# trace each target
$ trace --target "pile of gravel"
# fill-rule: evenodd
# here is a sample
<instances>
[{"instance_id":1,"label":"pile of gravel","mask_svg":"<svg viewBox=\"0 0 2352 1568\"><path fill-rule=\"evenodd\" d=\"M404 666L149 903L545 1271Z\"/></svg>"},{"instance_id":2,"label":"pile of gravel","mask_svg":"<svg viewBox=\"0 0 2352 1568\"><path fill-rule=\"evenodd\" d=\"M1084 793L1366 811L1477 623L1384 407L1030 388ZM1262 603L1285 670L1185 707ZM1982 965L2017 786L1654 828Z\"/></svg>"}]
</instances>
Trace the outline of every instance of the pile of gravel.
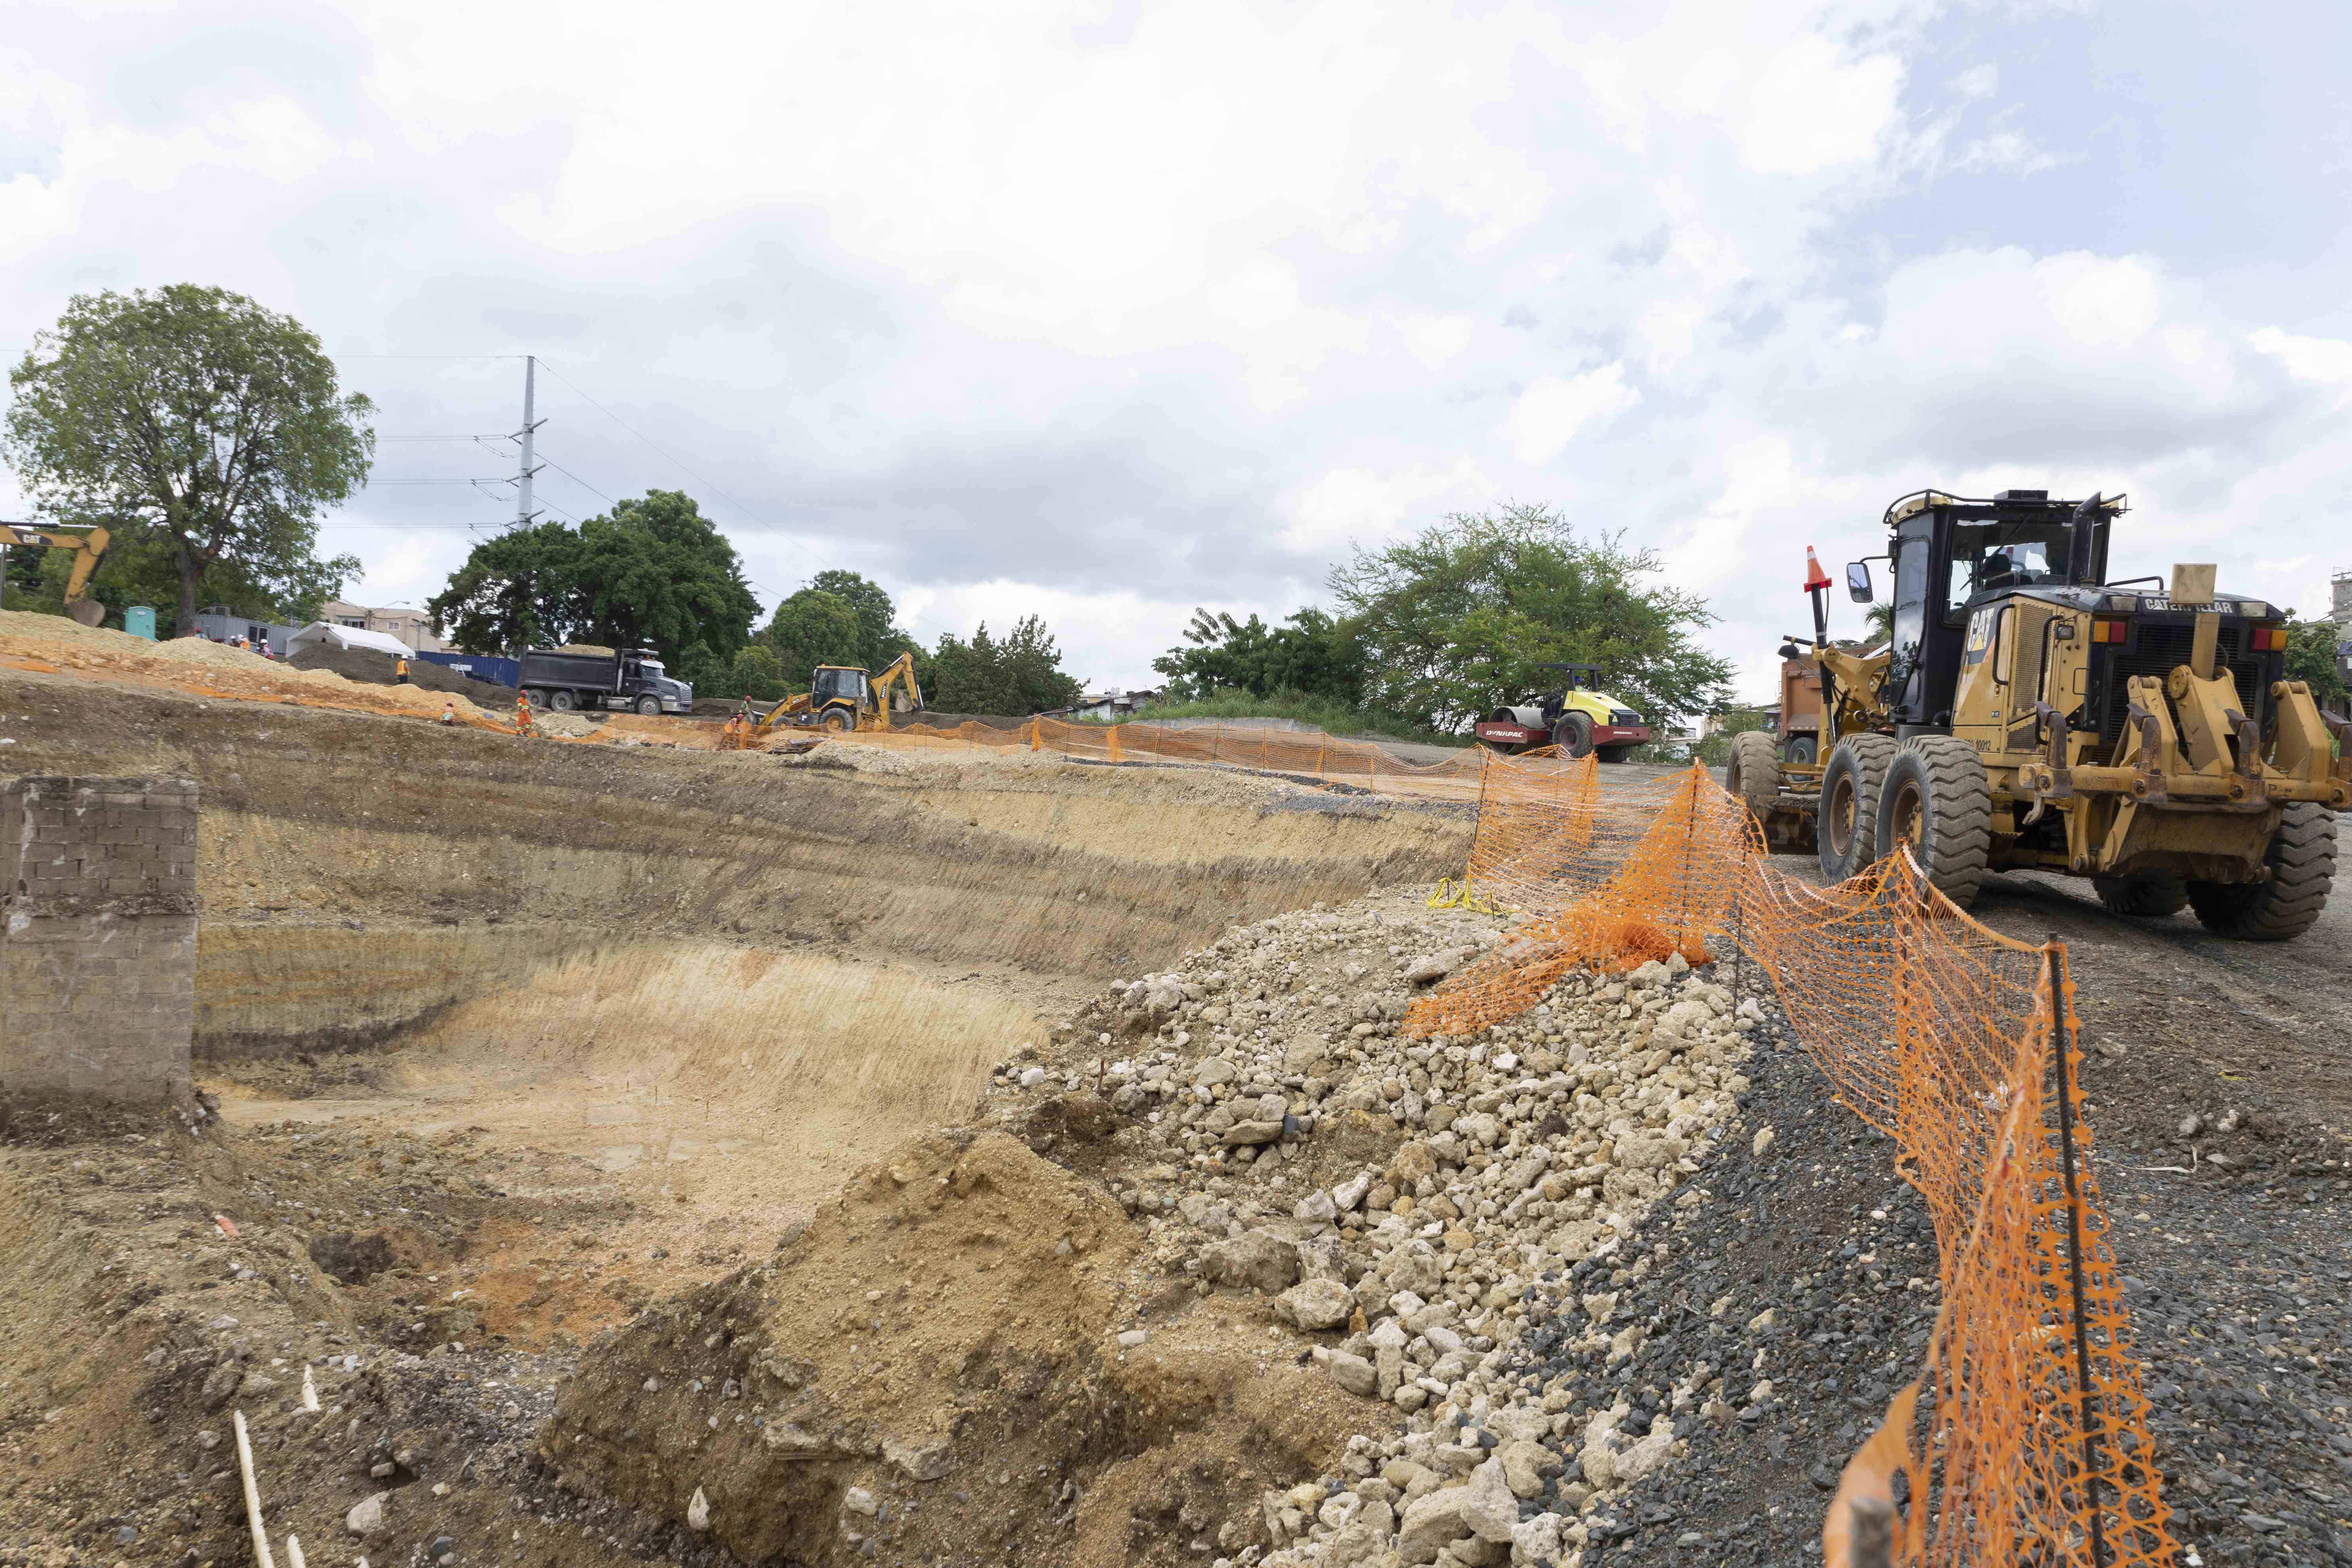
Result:
<instances>
[{"instance_id":1,"label":"pile of gravel","mask_svg":"<svg viewBox=\"0 0 2352 1568\"><path fill-rule=\"evenodd\" d=\"M1686 1363L1652 1400L1584 1408L1584 1363L1614 1373L1643 1352L1650 1331L1601 1289L1576 1294L1597 1258L1639 1282L1652 1268L1627 1249L1648 1215L1695 1210L1705 1199L1693 1179L1738 1116L1752 1036L1774 1016L1677 957L1618 975L1566 977L1522 1017L1465 1039L1410 1040L1397 1031L1412 995L1499 941L1500 922L1456 911L1441 916L1365 903L1304 912L1232 932L1175 970L1121 985L1062 1030L1066 1067L1003 1063L991 1091L997 1115L1052 1148L1051 1109L1097 1091L1133 1121L1135 1153L1106 1180L1163 1261L1213 1288L1265 1294L1342 1389L1390 1407L1352 1441L1339 1472L1260 1499L1270 1563L1549 1563L1571 1560L1630 1488L1671 1467L1683 1452L1676 1411L1745 1407L1754 1390L1727 1361ZM1385 1129L1380 1158L1365 1159L1363 1132Z\"/></svg>"}]
</instances>

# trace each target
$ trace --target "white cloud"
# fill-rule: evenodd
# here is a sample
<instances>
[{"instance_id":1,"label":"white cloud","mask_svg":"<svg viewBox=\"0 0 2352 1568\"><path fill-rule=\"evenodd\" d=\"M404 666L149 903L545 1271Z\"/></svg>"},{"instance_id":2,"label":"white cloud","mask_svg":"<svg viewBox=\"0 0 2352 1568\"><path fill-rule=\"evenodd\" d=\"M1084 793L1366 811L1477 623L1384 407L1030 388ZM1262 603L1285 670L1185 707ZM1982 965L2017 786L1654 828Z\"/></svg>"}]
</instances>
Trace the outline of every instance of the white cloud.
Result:
<instances>
[{"instance_id":1,"label":"white cloud","mask_svg":"<svg viewBox=\"0 0 2352 1568\"><path fill-rule=\"evenodd\" d=\"M2352 388L2352 342L2291 334L2273 326L2252 331L2248 340L2256 350L2276 360L2295 381L2315 384Z\"/></svg>"},{"instance_id":2,"label":"white cloud","mask_svg":"<svg viewBox=\"0 0 2352 1568\"><path fill-rule=\"evenodd\" d=\"M1359 467L1335 468L1286 500L1284 509L1290 520L1280 537L1282 547L1294 552L1328 557L1350 541L1370 544L1396 534L1405 524L1427 522L1448 511L1474 510L1494 500L1495 488L1475 460L1465 458L1440 469L1419 464L1387 474Z\"/></svg>"},{"instance_id":3,"label":"white cloud","mask_svg":"<svg viewBox=\"0 0 2352 1568\"><path fill-rule=\"evenodd\" d=\"M1507 498L1556 503L1581 527L1622 529L1724 613L1713 643L1745 661L1786 629L1803 542L1833 562L1870 551L1884 500L1927 483L2133 489L2136 562L2221 539L2232 581L2287 602L2322 568L2275 544L2278 521L2352 484L2336 410L2352 393L2352 352L2284 249L2248 285L2187 230L2123 219L2164 206L2187 165L2140 164L2133 210L2089 229L2082 191L2112 150L2077 96L2037 90L2065 50L2021 7L1945 27L1936 0L1668 0L1646 9L1512 0L1477 8L1217 0L761 9L682 0L656 26L611 0L540 14L441 0L360 0L283 16L225 50L226 0L184 0L139 14L35 7L0 48L0 359L13 360L75 291L195 279L239 289L311 324L382 406L386 437L513 428L513 363L362 359L361 353L541 353L687 462L690 476L544 377L542 451L593 489L550 473L541 493L579 514L655 484L698 492L772 600L824 563L875 575L927 634L1043 611L1088 676L1139 681L1197 603L1277 616L1314 597L1340 550ZM507 507L463 487L381 485L328 522L326 544L366 558L369 597L422 598ZM379 478L482 478L510 461L464 446L387 445ZM2170 105L2168 133L2187 148L2278 99Z\"/></svg>"},{"instance_id":4,"label":"white cloud","mask_svg":"<svg viewBox=\"0 0 2352 1568\"><path fill-rule=\"evenodd\" d=\"M1624 382L1622 362L1614 362L1569 379L1548 375L1538 378L1519 395L1500 433L1519 463L1539 468L1556 459L1589 424L1613 416L1641 402L1641 394Z\"/></svg>"}]
</instances>

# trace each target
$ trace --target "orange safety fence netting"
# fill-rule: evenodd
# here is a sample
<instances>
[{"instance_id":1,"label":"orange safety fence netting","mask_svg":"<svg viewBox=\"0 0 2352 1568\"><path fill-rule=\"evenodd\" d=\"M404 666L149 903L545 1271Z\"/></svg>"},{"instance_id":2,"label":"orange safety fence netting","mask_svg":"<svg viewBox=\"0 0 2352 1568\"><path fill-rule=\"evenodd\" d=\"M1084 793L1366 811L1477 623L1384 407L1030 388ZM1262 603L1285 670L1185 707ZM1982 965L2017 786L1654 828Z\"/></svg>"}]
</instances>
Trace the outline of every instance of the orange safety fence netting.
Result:
<instances>
[{"instance_id":1,"label":"orange safety fence netting","mask_svg":"<svg viewBox=\"0 0 2352 1568\"><path fill-rule=\"evenodd\" d=\"M1618 969L1679 950L1693 963L1738 952L1767 973L1801 1043L1850 1110L1898 1142L1902 1174L1924 1197L1937 1235L1943 1306L1911 1405L1896 1401L1910 1488L1895 1522L1896 1561L1945 1563L2050 1562L2104 1568L2174 1560L2137 1366L2083 1118L2073 999L2063 948L2025 946L1986 930L1923 882L1906 856L1828 889L1809 885L1769 864L1754 817L1699 767L1668 778L1622 778L1584 760L1544 777L1504 767L1488 770L1468 874L1471 884L1527 917L1507 942L1414 1005L1405 1027L1420 1037L1469 1035L1529 1009L1559 975L1582 963Z\"/></svg>"}]
</instances>

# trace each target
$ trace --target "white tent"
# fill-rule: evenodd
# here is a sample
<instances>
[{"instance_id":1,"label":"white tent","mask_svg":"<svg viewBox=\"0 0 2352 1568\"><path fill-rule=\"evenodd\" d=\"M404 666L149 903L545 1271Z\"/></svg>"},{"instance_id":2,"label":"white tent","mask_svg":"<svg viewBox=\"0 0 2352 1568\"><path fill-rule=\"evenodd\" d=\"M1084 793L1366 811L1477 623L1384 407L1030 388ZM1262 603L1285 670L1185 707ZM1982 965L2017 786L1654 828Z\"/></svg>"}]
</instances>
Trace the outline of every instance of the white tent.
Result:
<instances>
[{"instance_id":1,"label":"white tent","mask_svg":"<svg viewBox=\"0 0 2352 1568\"><path fill-rule=\"evenodd\" d=\"M288 638L287 652L289 658L310 647L324 644L330 647L364 648L399 657L414 658L414 650L397 637L386 633L372 631L315 620Z\"/></svg>"}]
</instances>

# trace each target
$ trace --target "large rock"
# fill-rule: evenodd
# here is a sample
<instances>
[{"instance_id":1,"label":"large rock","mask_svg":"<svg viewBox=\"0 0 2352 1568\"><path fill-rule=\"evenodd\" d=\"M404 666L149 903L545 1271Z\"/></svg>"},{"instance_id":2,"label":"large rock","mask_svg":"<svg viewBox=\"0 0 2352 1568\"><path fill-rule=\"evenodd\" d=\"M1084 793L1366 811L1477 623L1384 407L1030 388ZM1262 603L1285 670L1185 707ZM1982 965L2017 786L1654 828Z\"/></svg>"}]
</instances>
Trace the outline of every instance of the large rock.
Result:
<instances>
[{"instance_id":1,"label":"large rock","mask_svg":"<svg viewBox=\"0 0 2352 1568\"><path fill-rule=\"evenodd\" d=\"M1328 1357L1328 1367L1334 1381L1349 1393L1363 1397L1372 1397L1378 1394L1379 1375L1372 1363L1360 1356L1342 1351L1333 1350Z\"/></svg>"},{"instance_id":2,"label":"large rock","mask_svg":"<svg viewBox=\"0 0 2352 1568\"><path fill-rule=\"evenodd\" d=\"M1222 1141L1226 1147L1265 1145L1278 1142L1284 1134L1285 1123L1279 1119L1267 1121L1241 1121L1223 1131Z\"/></svg>"},{"instance_id":3,"label":"large rock","mask_svg":"<svg viewBox=\"0 0 2352 1568\"><path fill-rule=\"evenodd\" d=\"M1395 1554L1390 1551L1386 1537L1371 1521L1360 1518L1347 1525L1331 1538L1322 1560L1326 1568L1382 1568L1396 1562Z\"/></svg>"},{"instance_id":4,"label":"large rock","mask_svg":"<svg viewBox=\"0 0 2352 1568\"><path fill-rule=\"evenodd\" d=\"M1418 986L1433 984L1449 975L1467 960L1473 950L1466 947L1457 947L1442 951L1415 960L1405 969L1403 977L1408 984Z\"/></svg>"},{"instance_id":5,"label":"large rock","mask_svg":"<svg viewBox=\"0 0 2352 1568\"><path fill-rule=\"evenodd\" d=\"M1631 1485L1645 1478L1667 1462L1674 1439L1671 1419L1662 1415L1654 1419L1649 1435L1614 1455L1615 1480L1619 1485Z\"/></svg>"},{"instance_id":6,"label":"large rock","mask_svg":"<svg viewBox=\"0 0 2352 1568\"><path fill-rule=\"evenodd\" d=\"M1520 1499L1533 1499L1541 1493L1546 1477L1561 1473L1565 1466L1556 1454L1538 1442L1520 1439L1506 1443L1496 1451L1496 1458L1502 1464L1507 1481L1512 1492Z\"/></svg>"},{"instance_id":7,"label":"large rock","mask_svg":"<svg viewBox=\"0 0 2352 1568\"><path fill-rule=\"evenodd\" d=\"M1464 1485L1430 1493L1408 1505L1402 1523L1398 1546L1401 1561L1407 1564L1434 1563L1442 1549L1466 1537L1504 1544L1509 1544L1519 1513L1517 1499L1511 1492L1499 1460L1490 1459L1475 1468Z\"/></svg>"},{"instance_id":8,"label":"large rock","mask_svg":"<svg viewBox=\"0 0 2352 1568\"><path fill-rule=\"evenodd\" d=\"M1279 1294L1299 1279L1300 1266L1296 1245L1262 1228L1205 1247L1200 1257L1200 1275L1212 1282L1246 1288L1271 1295Z\"/></svg>"},{"instance_id":9,"label":"large rock","mask_svg":"<svg viewBox=\"0 0 2352 1568\"><path fill-rule=\"evenodd\" d=\"M379 1492L371 1495L352 1507L346 1513L345 1527L350 1534L363 1538L381 1533L388 1527L385 1510L390 1492Z\"/></svg>"},{"instance_id":10,"label":"large rock","mask_svg":"<svg viewBox=\"0 0 2352 1568\"><path fill-rule=\"evenodd\" d=\"M1302 1330L1319 1331L1336 1328L1346 1321L1353 1305L1352 1294L1343 1282L1326 1277L1307 1279L1281 1293L1276 1301L1276 1311Z\"/></svg>"}]
</instances>

